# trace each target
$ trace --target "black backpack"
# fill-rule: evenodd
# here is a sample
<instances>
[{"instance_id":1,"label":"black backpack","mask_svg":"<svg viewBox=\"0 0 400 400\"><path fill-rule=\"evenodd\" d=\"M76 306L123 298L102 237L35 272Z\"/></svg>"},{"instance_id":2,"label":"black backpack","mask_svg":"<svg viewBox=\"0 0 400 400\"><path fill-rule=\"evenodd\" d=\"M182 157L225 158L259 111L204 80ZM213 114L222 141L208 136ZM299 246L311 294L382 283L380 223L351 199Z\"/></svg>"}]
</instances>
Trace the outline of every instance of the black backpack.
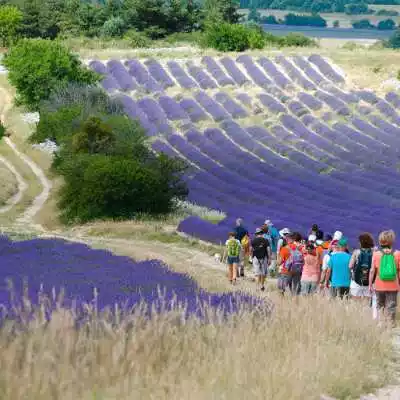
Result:
<instances>
[{"instance_id":1,"label":"black backpack","mask_svg":"<svg viewBox=\"0 0 400 400\"><path fill-rule=\"evenodd\" d=\"M358 285L365 286L369 286L369 276L372 263L372 249L361 249L354 268L354 280Z\"/></svg>"},{"instance_id":2,"label":"black backpack","mask_svg":"<svg viewBox=\"0 0 400 400\"><path fill-rule=\"evenodd\" d=\"M269 241L266 239L262 237L257 237L253 240L252 244L253 250L253 256L259 260L261 260L268 257L268 253Z\"/></svg>"}]
</instances>

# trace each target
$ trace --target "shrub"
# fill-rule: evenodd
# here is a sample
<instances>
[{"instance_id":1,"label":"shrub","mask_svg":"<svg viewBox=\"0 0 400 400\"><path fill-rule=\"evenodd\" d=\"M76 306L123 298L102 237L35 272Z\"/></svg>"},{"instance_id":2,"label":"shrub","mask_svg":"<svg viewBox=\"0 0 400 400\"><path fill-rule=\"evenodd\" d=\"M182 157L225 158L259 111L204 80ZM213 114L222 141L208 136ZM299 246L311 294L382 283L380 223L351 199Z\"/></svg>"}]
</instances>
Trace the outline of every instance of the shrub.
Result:
<instances>
[{"instance_id":1,"label":"shrub","mask_svg":"<svg viewBox=\"0 0 400 400\"><path fill-rule=\"evenodd\" d=\"M363 3L354 3L350 4L347 4L345 7L345 13L349 15L366 14L370 14L374 12L373 10L369 9L367 4Z\"/></svg>"},{"instance_id":2,"label":"shrub","mask_svg":"<svg viewBox=\"0 0 400 400\"><path fill-rule=\"evenodd\" d=\"M377 10L375 13L376 16L398 16L399 14L399 12L394 10L380 9L381 10Z\"/></svg>"},{"instance_id":3,"label":"shrub","mask_svg":"<svg viewBox=\"0 0 400 400\"><path fill-rule=\"evenodd\" d=\"M16 7L8 5L3 5L5 6L0 6L0 42L1 46L7 46L11 44L17 40L18 30L21 25L22 20L23 16L22 12Z\"/></svg>"},{"instance_id":4,"label":"shrub","mask_svg":"<svg viewBox=\"0 0 400 400\"><path fill-rule=\"evenodd\" d=\"M396 23L391 19L385 19L387 20L383 20L378 23L377 28L380 30L392 30L396 28Z\"/></svg>"},{"instance_id":5,"label":"shrub","mask_svg":"<svg viewBox=\"0 0 400 400\"><path fill-rule=\"evenodd\" d=\"M143 48L150 47L151 43L151 40L145 35L144 34L133 29L131 29L125 33L124 37L128 42L131 48Z\"/></svg>"},{"instance_id":6,"label":"shrub","mask_svg":"<svg viewBox=\"0 0 400 400\"><path fill-rule=\"evenodd\" d=\"M265 16L261 17L260 22L262 24L269 24L273 25L280 24L274 15L268 15L270 16Z\"/></svg>"},{"instance_id":7,"label":"shrub","mask_svg":"<svg viewBox=\"0 0 400 400\"><path fill-rule=\"evenodd\" d=\"M227 51L244 51L250 47L249 38L250 29L242 25L236 24L220 23L222 24L216 24L209 27L208 28L205 33L204 41L207 47L211 47L217 50L226 52Z\"/></svg>"},{"instance_id":8,"label":"shrub","mask_svg":"<svg viewBox=\"0 0 400 400\"><path fill-rule=\"evenodd\" d=\"M199 44L202 40L202 32L198 31L194 31L192 32L177 32L167 36L165 39L166 42L170 44L183 43Z\"/></svg>"},{"instance_id":9,"label":"shrub","mask_svg":"<svg viewBox=\"0 0 400 400\"><path fill-rule=\"evenodd\" d=\"M309 16L305 15L299 15L291 13L290 13L285 16L284 20L284 24L288 25L301 26L310 26L325 27L328 25L327 24L326 20L319 15L313 15Z\"/></svg>"},{"instance_id":10,"label":"shrub","mask_svg":"<svg viewBox=\"0 0 400 400\"><path fill-rule=\"evenodd\" d=\"M126 27L125 21L120 17L112 17L106 21L103 26L101 30L101 35L105 37L122 37Z\"/></svg>"},{"instance_id":11,"label":"shrub","mask_svg":"<svg viewBox=\"0 0 400 400\"><path fill-rule=\"evenodd\" d=\"M248 29L248 36L249 48L252 49L260 49L264 48L266 43L264 31L259 27L253 27Z\"/></svg>"},{"instance_id":12,"label":"shrub","mask_svg":"<svg viewBox=\"0 0 400 400\"><path fill-rule=\"evenodd\" d=\"M373 29L376 27L367 19L361 19L363 20L356 21L352 23L353 28L356 29Z\"/></svg>"},{"instance_id":13,"label":"shrub","mask_svg":"<svg viewBox=\"0 0 400 400\"><path fill-rule=\"evenodd\" d=\"M250 10L249 15L248 13L247 20L249 21L258 22L256 23L260 22L261 16L260 11L259 13L256 7L252 7Z\"/></svg>"},{"instance_id":14,"label":"shrub","mask_svg":"<svg viewBox=\"0 0 400 400\"><path fill-rule=\"evenodd\" d=\"M394 33L389 39L386 46L394 49L399 49L400 47L400 31L398 28Z\"/></svg>"},{"instance_id":15,"label":"shrub","mask_svg":"<svg viewBox=\"0 0 400 400\"><path fill-rule=\"evenodd\" d=\"M335 28L339 28L340 26L340 21L339 20L335 20L333 23L333 27Z\"/></svg>"},{"instance_id":16,"label":"shrub","mask_svg":"<svg viewBox=\"0 0 400 400\"><path fill-rule=\"evenodd\" d=\"M317 46L317 43L312 39L305 36L301 34L291 33L288 34L288 35L284 37L284 41L283 44L284 46L293 47L306 47L310 46L312 47Z\"/></svg>"},{"instance_id":17,"label":"shrub","mask_svg":"<svg viewBox=\"0 0 400 400\"><path fill-rule=\"evenodd\" d=\"M37 109L41 101L48 99L51 94L58 88L62 88L73 82L79 83L90 84L95 82L99 79L98 75L83 67L77 56L73 55L61 43L40 39L23 39L10 49L4 60L4 64L9 71L8 78L12 85L14 85L17 91L16 99L18 104L25 105L32 109Z\"/></svg>"},{"instance_id":18,"label":"shrub","mask_svg":"<svg viewBox=\"0 0 400 400\"><path fill-rule=\"evenodd\" d=\"M5 136L6 130L6 129L2 122L0 120L0 140Z\"/></svg>"}]
</instances>

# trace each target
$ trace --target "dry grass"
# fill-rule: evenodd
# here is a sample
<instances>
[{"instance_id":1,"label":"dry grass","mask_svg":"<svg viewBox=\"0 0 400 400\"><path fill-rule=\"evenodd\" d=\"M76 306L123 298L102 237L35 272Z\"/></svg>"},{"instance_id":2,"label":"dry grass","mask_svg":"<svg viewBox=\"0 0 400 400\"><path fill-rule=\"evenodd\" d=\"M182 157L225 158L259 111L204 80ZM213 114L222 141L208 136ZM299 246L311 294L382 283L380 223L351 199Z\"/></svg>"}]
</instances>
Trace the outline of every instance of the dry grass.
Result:
<instances>
[{"instance_id":1,"label":"dry grass","mask_svg":"<svg viewBox=\"0 0 400 400\"><path fill-rule=\"evenodd\" d=\"M278 301L271 319L256 312L245 312L224 322L216 320L212 323L205 324L193 319L183 324L175 313L164 314L149 321L138 316L117 322L105 319L88 323L80 332L73 328L74 315L61 308L47 325L39 320L31 322L28 330L11 335L11 327L0 330L0 399L85 399L180 399L232 399L317 400L323 392L344 399L368 392L378 384L382 384L390 377L389 364L390 356L389 333L378 329L366 312L353 303L343 303L320 298Z\"/></svg>"},{"instance_id":2,"label":"dry grass","mask_svg":"<svg viewBox=\"0 0 400 400\"><path fill-rule=\"evenodd\" d=\"M6 201L10 198L16 193L18 189L18 185L15 177L11 171L0 162L0 206L5 204Z\"/></svg>"}]
</instances>

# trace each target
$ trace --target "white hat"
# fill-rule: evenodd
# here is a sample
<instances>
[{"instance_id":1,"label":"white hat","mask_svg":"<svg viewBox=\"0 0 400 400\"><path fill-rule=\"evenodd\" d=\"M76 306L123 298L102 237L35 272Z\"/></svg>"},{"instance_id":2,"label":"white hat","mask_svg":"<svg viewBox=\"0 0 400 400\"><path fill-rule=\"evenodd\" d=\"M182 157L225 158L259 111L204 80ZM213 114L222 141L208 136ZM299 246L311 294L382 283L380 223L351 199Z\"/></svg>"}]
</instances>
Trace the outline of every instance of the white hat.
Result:
<instances>
[{"instance_id":1,"label":"white hat","mask_svg":"<svg viewBox=\"0 0 400 400\"><path fill-rule=\"evenodd\" d=\"M265 220L264 224L267 225L272 225L272 224L271 220L267 219L268 220Z\"/></svg>"},{"instance_id":2,"label":"white hat","mask_svg":"<svg viewBox=\"0 0 400 400\"><path fill-rule=\"evenodd\" d=\"M315 242L316 240L316 235L314 234L310 234L308 238L308 241L311 242Z\"/></svg>"},{"instance_id":3,"label":"white hat","mask_svg":"<svg viewBox=\"0 0 400 400\"><path fill-rule=\"evenodd\" d=\"M283 228L283 229L279 231L280 236L282 237L288 234L290 234L290 230L287 228Z\"/></svg>"},{"instance_id":4,"label":"white hat","mask_svg":"<svg viewBox=\"0 0 400 400\"><path fill-rule=\"evenodd\" d=\"M334 242L335 240L338 241L343 237L343 233L340 231L336 231L334 234L333 238Z\"/></svg>"}]
</instances>

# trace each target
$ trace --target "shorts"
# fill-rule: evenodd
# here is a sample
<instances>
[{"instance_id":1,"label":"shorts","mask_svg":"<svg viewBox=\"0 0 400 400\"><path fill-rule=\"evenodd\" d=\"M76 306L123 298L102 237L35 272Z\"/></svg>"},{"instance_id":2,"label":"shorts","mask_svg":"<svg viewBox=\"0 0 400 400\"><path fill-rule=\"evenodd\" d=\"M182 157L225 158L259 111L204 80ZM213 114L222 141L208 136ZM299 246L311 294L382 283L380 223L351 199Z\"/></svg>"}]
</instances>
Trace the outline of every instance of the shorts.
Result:
<instances>
[{"instance_id":1,"label":"shorts","mask_svg":"<svg viewBox=\"0 0 400 400\"><path fill-rule=\"evenodd\" d=\"M348 297L350 290L350 288L348 287L332 287L331 285L330 290L330 294L332 298L340 297L342 300L344 297Z\"/></svg>"},{"instance_id":2,"label":"shorts","mask_svg":"<svg viewBox=\"0 0 400 400\"><path fill-rule=\"evenodd\" d=\"M238 264L239 262L239 256L228 256L227 259L227 264L229 265L234 264Z\"/></svg>"},{"instance_id":3,"label":"shorts","mask_svg":"<svg viewBox=\"0 0 400 400\"><path fill-rule=\"evenodd\" d=\"M368 286L362 286L358 284L354 281L352 279L350 287L350 295L354 297L371 297L371 294Z\"/></svg>"},{"instance_id":4,"label":"shorts","mask_svg":"<svg viewBox=\"0 0 400 400\"><path fill-rule=\"evenodd\" d=\"M268 271L268 262L267 258L261 259L260 260L255 257L253 257L253 261L254 273L256 276L266 276Z\"/></svg>"},{"instance_id":5,"label":"shorts","mask_svg":"<svg viewBox=\"0 0 400 400\"><path fill-rule=\"evenodd\" d=\"M398 292L396 291L376 291L377 305L377 309L380 310L384 308L387 314L393 322L395 320L397 306L397 302Z\"/></svg>"},{"instance_id":6,"label":"shorts","mask_svg":"<svg viewBox=\"0 0 400 400\"><path fill-rule=\"evenodd\" d=\"M305 295L312 294L316 293L317 289L317 282L313 281L301 281L301 295Z\"/></svg>"}]
</instances>

